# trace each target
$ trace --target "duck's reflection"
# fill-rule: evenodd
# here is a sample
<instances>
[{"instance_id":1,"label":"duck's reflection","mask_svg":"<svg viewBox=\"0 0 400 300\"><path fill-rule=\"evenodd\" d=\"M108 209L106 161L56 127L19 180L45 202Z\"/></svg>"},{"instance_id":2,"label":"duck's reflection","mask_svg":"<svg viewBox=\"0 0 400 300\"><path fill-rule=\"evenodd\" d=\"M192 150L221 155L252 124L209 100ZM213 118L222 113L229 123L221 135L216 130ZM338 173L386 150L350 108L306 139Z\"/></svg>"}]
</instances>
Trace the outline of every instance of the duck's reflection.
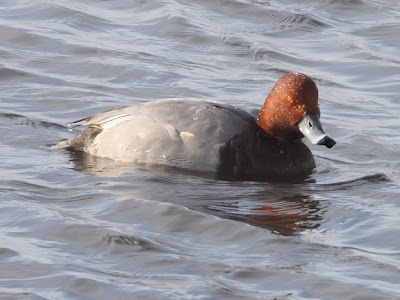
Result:
<instances>
[{"instance_id":1,"label":"duck's reflection","mask_svg":"<svg viewBox=\"0 0 400 300\"><path fill-rule=\"evenodd\" d=\"M98 158L82 152L71 152L71 161L77 171L104 177L114 177L121 176L119 182L126 180L131 181L121 174L129 174L135 177L135 183L140 185L138 177L142 180L143 189L140 196L153 201L168 202L185 206L192 210L199 211L227 219L243 222L253 226L265 228L276 234L285 235L293 235L303 231L319 228L323 213L323 206L320 201L314 200L305 193L299 194L298 189L302 186L297 179L297 184L278 184L260 183L256 185L258 189L256 193L246 194L246 188L253 188L240 182L231 181L216 181L212 174L196 174L166 167L154 167L146 170L106 159ZM149 186L153 186L154 190L164 190L164 194L157 195L153 193L144 195ZM293 193L287 192L288 187L293 188ZM198 180L193 180L194 176L198 176ZM186 176L191 174L191 180ZM285 191L284 196L281 191Z\"/></svg>"},{"instance_id":2,"label":"duck's reflection","mask_svg":"<svg viewBox=\"0 0 400 300\"><path fill-rule=\"evenodd\" d=\"M209 206L209 210L221 217L244 222L254 226L266 228L274 233L284 235L292 235L300 232L304 230L319 228L322 217L322 206L319 201L309 199L309 197L300 195L286 196L277 199L269 195L263 200L254 200L231 202L232 203L225 202L221 204L216 203Z\"/></svg>"}]
</instances>

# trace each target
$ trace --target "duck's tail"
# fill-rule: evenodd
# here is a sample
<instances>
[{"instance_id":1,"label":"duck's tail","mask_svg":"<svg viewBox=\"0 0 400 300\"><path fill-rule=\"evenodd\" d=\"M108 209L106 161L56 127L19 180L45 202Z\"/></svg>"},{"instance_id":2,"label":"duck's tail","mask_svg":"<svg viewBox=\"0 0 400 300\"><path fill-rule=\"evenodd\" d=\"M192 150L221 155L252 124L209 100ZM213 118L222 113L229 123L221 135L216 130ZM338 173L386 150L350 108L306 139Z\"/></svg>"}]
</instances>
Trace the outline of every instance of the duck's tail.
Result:
<instances>
[{"instance_id":1,"label":"duck's tail","mask_svg":"<svg viewBox=\"0 0 400 300\"><path fill-rule=\"evenodd\" d=\"M51 148L56 149L63 149L71 147L71 140L67 139L63 140L55 144L51 145Z\"/></svg>"}]
</instances>

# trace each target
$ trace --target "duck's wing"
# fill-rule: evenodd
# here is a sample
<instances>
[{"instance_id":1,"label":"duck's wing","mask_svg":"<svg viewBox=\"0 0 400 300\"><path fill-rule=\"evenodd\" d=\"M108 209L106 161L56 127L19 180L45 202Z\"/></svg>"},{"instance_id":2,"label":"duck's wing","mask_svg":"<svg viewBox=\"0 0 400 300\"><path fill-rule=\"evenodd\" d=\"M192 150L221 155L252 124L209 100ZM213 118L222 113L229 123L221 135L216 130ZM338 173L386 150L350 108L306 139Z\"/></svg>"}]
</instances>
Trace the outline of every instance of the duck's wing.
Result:
<instances>
[{"instance_id":1,"label":"duck's wing","mask_svg":"<svg viewBox=\"0 0 400 300\"><path fill-rule=\"evenodd\" d=\"M80 126L88 126L101 129L108 129L127 121L131 119L132 115L129 114L124 111L127 108L122 108L118 109L114 109L107 111L99 113L93 116L69 123L68 126L71 129Z\"/></svg>"},{"instance_id":2,"label":"duck's wing","mask_svg":"<svg viewBox=\"0 0 400 300\"><path fill-rule=\"evenodd\" d=\"M122 108L118 109L114 109L96 114L96 115L67 124L69 129L72 129L79 126L90 126L88 128L76 136L70 139L60 141L59 143L52 145L52 148L72 148L75 150L81 150L87 145L91 143L97 135L101 133L104 130L109 129L120 124L128 121L132 119L132 115L127 114L124 110L126 108Z\"/></svg>"}]
</instances>

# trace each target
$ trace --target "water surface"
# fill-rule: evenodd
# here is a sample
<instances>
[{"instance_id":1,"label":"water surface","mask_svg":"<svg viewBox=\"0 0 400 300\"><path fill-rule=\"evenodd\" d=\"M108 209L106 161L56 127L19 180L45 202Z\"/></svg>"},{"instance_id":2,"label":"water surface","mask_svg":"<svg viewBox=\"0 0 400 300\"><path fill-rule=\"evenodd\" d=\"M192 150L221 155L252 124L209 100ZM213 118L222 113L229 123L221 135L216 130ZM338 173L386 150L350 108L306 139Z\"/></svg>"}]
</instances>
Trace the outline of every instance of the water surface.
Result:
<instances>
[{"instance_id":1,"label":"water surface","mask_svg":"<svg viewBox=\"0 0 400 300\"><path fill-rule=\"evenodd\" d=\"M91 0L33 1L16 0L0 3L0 177L0 299L398 299L400 295L400 178L399 173L400 123L398 115L400 60L400 4L396 1L331 0L269 1L236 0L156 1L95 1ZM323 126L338 143L332 150L311 145L318 167L306 181L291 183L230 182L190 174L140 167L112 166L72 155L66 151L50 149L50 144L73 135L64 125L103 110L168 97L194 97L228 102L249 110L259 108L278 77L289 71L304 72L316 80L319 90Z\"/></svg>"}]
</instances>

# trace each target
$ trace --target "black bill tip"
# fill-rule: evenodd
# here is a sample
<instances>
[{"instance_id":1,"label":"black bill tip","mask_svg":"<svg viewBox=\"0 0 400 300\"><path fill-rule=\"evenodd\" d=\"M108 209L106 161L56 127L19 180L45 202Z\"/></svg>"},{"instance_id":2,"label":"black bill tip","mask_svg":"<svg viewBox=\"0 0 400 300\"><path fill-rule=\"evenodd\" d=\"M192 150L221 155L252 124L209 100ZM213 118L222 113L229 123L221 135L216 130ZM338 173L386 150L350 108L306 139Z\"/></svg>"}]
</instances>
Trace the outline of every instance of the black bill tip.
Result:
<instances>
[{"instance_id":1,"label":"black bill tip","mask_svg":"<svg viewBox=\"0 0 400 300\"><path fill-rule=\"evenodd\" d=\"M326 135L327 136L325 136L320 140L319 140L317 144L320 145L324 145L328 148L332 148L336 143L336 141L330 137Z\"/></svg>"}]
</instances>

